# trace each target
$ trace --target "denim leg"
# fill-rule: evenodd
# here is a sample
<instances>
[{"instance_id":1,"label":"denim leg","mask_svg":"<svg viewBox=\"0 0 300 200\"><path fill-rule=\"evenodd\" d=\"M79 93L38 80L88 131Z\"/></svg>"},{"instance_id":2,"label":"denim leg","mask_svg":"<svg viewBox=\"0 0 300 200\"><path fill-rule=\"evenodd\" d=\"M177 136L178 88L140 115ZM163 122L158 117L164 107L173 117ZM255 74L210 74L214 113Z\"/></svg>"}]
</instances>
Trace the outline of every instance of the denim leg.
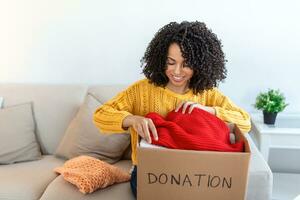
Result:
<instances>
[{"instance_id":1,"label":"denim leg","mask_svg":"<svg viewBox=\"0 0 300 200\"><path fill-rule=\"evenodd\" d=\"M130 183L132 192L136 199L137 193L137 166L134 166L134 168L132 172L131 177Z\"/></svg>"}]
</instances>

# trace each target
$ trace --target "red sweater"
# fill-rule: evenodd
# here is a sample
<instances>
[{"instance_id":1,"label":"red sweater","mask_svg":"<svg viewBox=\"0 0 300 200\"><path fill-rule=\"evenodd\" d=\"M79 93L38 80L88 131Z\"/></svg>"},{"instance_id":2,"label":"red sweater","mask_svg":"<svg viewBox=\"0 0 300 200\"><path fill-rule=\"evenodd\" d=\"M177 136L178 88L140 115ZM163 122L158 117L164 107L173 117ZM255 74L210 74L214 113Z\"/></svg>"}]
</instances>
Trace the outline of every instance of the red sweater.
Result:
<instances>
[{"instance_id":1,"label":"red sweater","mask_svg":"<svg viewBox=\"0 0 300 200\"><path fill-rule=\"evenodd\" d=\"M220 151L233 152L244 152L243 146L244 147L243 141L238 142L234 144L230 144L230 131L228 127L222 120L215 116L201 109L195 108L191 114L182 114L181 109L177 112L173 111L168 114L165 119L160 115L156 113L152 112L147 114L146 117L151 119L155 125L158 133L159 140L155 141L151 133L152 144L153 144L175 149L198 150Z\"/></svg>"}]
</instances>

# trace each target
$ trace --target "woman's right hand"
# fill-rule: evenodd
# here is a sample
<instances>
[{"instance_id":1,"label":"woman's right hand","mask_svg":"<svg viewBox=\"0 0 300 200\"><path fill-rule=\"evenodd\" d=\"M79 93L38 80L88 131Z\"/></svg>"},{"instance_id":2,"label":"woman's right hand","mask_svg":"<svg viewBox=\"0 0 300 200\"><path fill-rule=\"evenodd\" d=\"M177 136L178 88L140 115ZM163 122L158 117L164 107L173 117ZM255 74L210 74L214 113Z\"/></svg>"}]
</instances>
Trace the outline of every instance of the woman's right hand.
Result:
<instances>
[{"instance_id":1,"label":"woman's right hand","mask_svg":"<svg viewBox=\"0 0 300 200\"><path fill-rule=\"evenodd\" d=\"M155 140L158 140L158 136L156 128L153 122L150 118L146 118L142 116L134 115L130 115L126 117L125 117L123 121L123 128L133 127L136 132L149 143L152 143L150 134L152 133L153 136ZM151 129L151 133L150 131Z\"/></svg>"}]
</instances>

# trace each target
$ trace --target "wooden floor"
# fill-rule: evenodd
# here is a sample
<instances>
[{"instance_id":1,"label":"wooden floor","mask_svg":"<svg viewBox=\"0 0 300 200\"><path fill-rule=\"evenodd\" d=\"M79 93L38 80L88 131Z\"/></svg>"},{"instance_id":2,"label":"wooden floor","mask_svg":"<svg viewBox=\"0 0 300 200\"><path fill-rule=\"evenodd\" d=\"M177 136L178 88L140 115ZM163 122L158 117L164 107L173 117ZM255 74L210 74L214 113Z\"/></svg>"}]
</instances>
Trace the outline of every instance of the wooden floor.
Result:
<instances>
[{"instance_id":1,"label":"wooden floor","mask_svg":"<svg viewBox=\"0 0 300 200\"><path fill-rule=\"evenodd\" d=\"M294 200L299 194L300 196L300 174L295 174L289 173L291 174L285 173L273 173L274 182L273 183L273 191L272 200Z\"/></svg>"}]
</instances>

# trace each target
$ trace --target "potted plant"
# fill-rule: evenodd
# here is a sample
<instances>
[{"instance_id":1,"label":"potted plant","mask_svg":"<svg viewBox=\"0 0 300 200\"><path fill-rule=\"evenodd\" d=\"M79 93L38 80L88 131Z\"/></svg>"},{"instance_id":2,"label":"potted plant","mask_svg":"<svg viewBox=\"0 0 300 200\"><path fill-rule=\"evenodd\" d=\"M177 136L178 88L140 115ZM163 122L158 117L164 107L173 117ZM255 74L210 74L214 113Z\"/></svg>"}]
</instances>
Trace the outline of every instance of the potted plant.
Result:
<instances>
[{"instance_id":1,"label":"potted plant","mask_svg":"<svg viewBox=\"0 0 300 200\"><path fill-rule=\"evenodd\" d=\"M283 94L279 90L269 89L267 90L269 91L259 93L257 97L256 98L255 108L256 108L263 111L264 121L265 124L274 124L276 119L277 113L283 111L288 104L285 102L285 98Z\"/></svg>"}]
</instances>

